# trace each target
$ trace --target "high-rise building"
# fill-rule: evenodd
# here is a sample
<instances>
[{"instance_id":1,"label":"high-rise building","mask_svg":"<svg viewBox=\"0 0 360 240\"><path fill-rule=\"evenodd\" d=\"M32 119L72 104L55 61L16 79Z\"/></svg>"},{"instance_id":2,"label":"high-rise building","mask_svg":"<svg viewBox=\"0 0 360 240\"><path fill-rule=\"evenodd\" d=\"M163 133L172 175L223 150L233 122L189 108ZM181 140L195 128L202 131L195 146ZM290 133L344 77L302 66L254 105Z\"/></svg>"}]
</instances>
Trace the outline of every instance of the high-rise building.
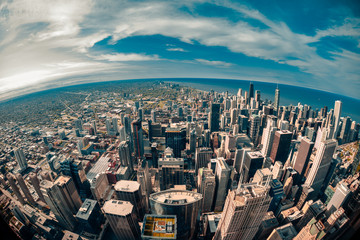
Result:
<instances>
[{"instance_id":1,"label":"high-rise building","mask_svg":"<svg viewBox=\"0 0 360 240\"><path fill-rule=\"evenodd\" d=\"M45 202L44 196L42 194L40 187L40 182L38 178L36 173L32 172L28 174L30 175L29 176L31 183L33 186L41 201Z\"/></svg>"},{"instance_id":2,"label":"high-rise building","mask_svg":"<svg viewBox=\"0 0 360 240\"><path fill-rule=\"evenodd\" d=\"M33 205L37 204L36 203L29 190L21 174L17 172L16 177L18 181L18 183L21 189L25 196L26 196L27 200L28 201Z\"/></svg>"},{"instance_id":3,"label":"high-rise building","mask_svg":"<svg viewBox=\"0 0 360 240\"><path fill-rule=\"evenodd\" d=\"M277 112L279 111L280 94L280 91L278 87L277 87L275 91L275 94L274 107Z\"/></svg>"},{"instance_id":4,"label":"high-rise building","mask_svg":"<svg viewBox=\"0 0 360 240\"><path fill-rule=\"evenodd\" d=\"M60 176L55 180L54 184L58 186L58 189L61 193L66 201L67 207L73 214L76 214L78 210L81 206L82 202L79 195L74 183L74 182L71 177L67 176Z\"/></svg>"},{"instance_id":5,"label":"high-rise building","mask_svg":"<svg viewBox=\"0 0 360 240\"><path fill-rule=\"evenodd\" d=\"M298 173L297 178L296 176L295 183L298 184L302 184L302 180L305 174L310 158L314 146L314 142L307 138L303 138L301 141L297 154L296 158L294 162L293 167Z\"/></svg>"},{"instance_id":6,"label":"high-rise building","mask_svg":"<svg viewBox=\"0 0 360 240\"><path fill-rule=\"evenodd\" d=\"M175 158L170 148L167 148L164 152L164 157L159 159L158 163L159 171L160 190L165 190L174 187L174 185L183 185L184 183L184 159L182 158Z\"/></svg>"},{"instance_id":7,"label":"high-rise building","mask_svg":"<svg viewBox=\"0 0 360 240\"><path fill-rule=\"evenodd\" d=\"M12 190L15 194L19 202L24 205L25 203L24 197L22 195L20 191L15 182L15 178L13 174L9 173L6 176L10 185L10 186Z\"/></svg>"},{"instance_id":8,"label":"high-rise building","mask_svg":"<svg viewBox=\"0 0 360 240\"><path fill-rule=\"evenodd\" d=\"M50 208L50 209L54 214L56 218L63 227L71 231L75 229L76 225L76 220L73 215L72 211L69 207L68 201L70 201L64 195L62 190L61 187L56 184L52 182L47 180L43 180L40 184L41 190L47 204Z\"/></svg>"},{"instance_id":9,"label":"high-rise building","mask_svg":"<svg viewBox=\"0 0 360 240\"><path fill-rule=\"evenodd\" d=\"M190 147L190 152L195 153L197 138L196 132L195 129L194 129L190 131L189 143Z\"/></svg>"},{"instance_id":10,"label":"high-rise building","mask_svg":"<svg viewBox=\"0 0 360 240\"><path fill-rule=\"evenodd\" d=\"M340 136L341 144L347 143L349 139L349 135L352 122L350 117L345 117L342 122L343 122L342 125L340 133Z\"/></svg>"},{"instance_id":11,"label":"high-rise building","mask_svg":"<svg viewBox=\"0 0 360 240\"><path fill-rule=\"evenodd\" d=\"M209 126L210 132L214 132L219 131L219 127L220 109L220 104L214 103L212 103L210 108L209 119Z\"/></svg>"},{"instance_id":12,"label":"high-rise building","mask_svg":"<svg viewBox=\"0 0 360 240\"><path fill-rule=\"evenodd\" d=\"M260 119L259 115L251 115L250 122L249 136L252 142L256 144L258 140L260 128Z\"/></svg>"},{"instance_id":13,"label":"high-rise building","mask_svg":"<svg viewBox=\"0 0 360 240\"><path fill-rule=\"evenodd\" d=\"M121 180L116 183L114 187L116 194L118 200L127 201L131 203L134 207L134 211L135 211L138 218L138 220L142 220L144 215L144 205L140 184L136 181Z\"/></svg>"},{"instance_id":14,"label":"high-rise building","mask_svg":"<svg viewBox=\"0 0 360 240\"><path fill-rule=\"evenodd\" d=\"M305 182L305 184L309 186L314 189L314 192L315 196L320 193L321 188L326 177L331 164L331 161L334 153L337 147L337 141L334 139L330 139L320 143L320 145L319 149L317 149L314 161Z\"/></svg>"},{"instance_id":15,"label":"high-rise building","mask_svg":"<svg viewBox=\"0 0 360 240\"><path fill-rule=\"evenodd\" d=\"M132 123L131 122L133 135L135 156L137 159L142 159L144 152L144 146L143 137L142 124L139 118L138 120L134 120Z\"/></svg>"},{"instance_id":16,"label":"high-rise building","mask_svg":"<svg viewBox=\"0 0 360 240\"><path fill-rule=\"evenodd\" d=\"M153 239L170 240L177 239L177 222L176 215L162 215L150 214L146 214L144 218L142 230L141 235L141 239L145 240L149 239L149 240Z\"/></svg>"},{"instance_id":17,"label":"high-rise building","mask_svg":"<svg viewBox=\"0 0 360 240\"><path fill-rule=\"evenodd\" d=\"M318 200L314 202L312 200L308 201L310 202L307 208L304 207L303 209L304 215L295 226L298 231L299 231L304 227L306 226L309 221L313 218L317 218L324 213L326 209L324 204L319 200Z\"/></svg>"},{"instance_id":18,"label":"high-rise building","mask_svg":"<svg viewBox=\"0 0 360 240\"><path fill-rule=\"evenodd\" d=\"M97 234L101 229L101 224L103 217L100 207L97 201L95 200L90 199L86 199L76 215L76 218L83 229L87 232Z\"/></svg>"},{"instance_id":19,"label":"high-rise building","mask_svg":"<svg viewBox=\"0 0 360 240\"><path fill-rule=\"evenodd\" d=\"M199 168L198 177L198 192L202 194L203 198L201 208L203 213L204 212L210 212L213 204L214 197L216 185L216 182L214 173L210 169L206 168Z\"/></svg>"},{"instance_id":20,"label":"high-rise building","mask_svg":"<svg viewBox=\"0 0 360 240\"><path fill-rule=\"evenodd\" d=\"M254 98L254 86L252 82L251 81L249 87L249 91L248 100L249 98L248 102L249 104L249 100L252 98Z\"/></svg>"},{"instance_id":21,"label":"high-rise building","mask_svg":"<svg viewBox=\"0 0 360 240\"><path fill-rule=\"evenodd\" d=\"M169 147L173 149L174 155L176 158L180 158L181 156L181 151L185 149L186 147L186 130L183 128L167 128L165 134L165 139L166 147Z\"/></svg>"},{"instance_id":22,"label":"high-rise building","mask_svg":"<svg viewBox=\"0 0 360 240\"><path fill-rule=\"evenodd\" d=\"M105 202L104 207L103 205L102 210L106 217L109 222L110 226L118 240L135 240L140 239L141 233L139 225L136 216L134 207L131 203L127 201L114 200L110 200Z\"/></svg>"},{"instance_id":23,"label":"high-rise building","mask_svg":"<svg viewBox=\"0 0 360 240\"><path fill-rule=\"evenodd\" d=\"M265 157L269 157L272 147L275 133L277 130L276 123L278 118L272 115L268 115L270 116L267 116L267 122L266 127L263 131L262 140L262 147L261 152L264 156Z\"/></svg>"},{"instance_id":24,"label":"high-rise building","mask_svg":"<svg viewBox=\"0 0 360 240\"><path fill-rule=\"evenodd\" d=\"M339 132L339 127L341 114L342 108L342 102L338 100L336 102L335 100L334 111L334 133L332 138L334 138L336 139Z\"/></svg>"},{"instance_id":25,"label":"high-rise building","mask_svg":"<svg viewBox=\"0 0 360 240\"><path fill-rule=\"evenodd\" d=\"M192 239L194 233L197 225L196 223L199 213L199 211L202 199L202 194L189 191L181 190L165 190L167 191L162 191L151 194L150 197L151 212L154 214L163 215L176 215L177 221L177 239Z\"/></svg>"},{"instance_id":26,"label":"high-rise building","mask_svg":"<svg viewBox=\"0 0 360 240\"><path fill-rule=\"evenodd\" d=\"M253 178L257 170L262 168L262 167L264 160L264 156L260 153L262 152L256 151L258 152L246 152L243 163L241 168L241 172L240 172L242 180L243 181L240 182L245 183L249 182L251 178Z\"/></svg>"},{"instance_id":27,"label":"high-rise building","mask_svg":"<svg viewBox=\"0 0 360 240\"><path fill-rule=\"evenodd\" d=\"M338 209L343 206L344 202L346 201L349 196L351 192L349 188L343 183L338 183L336 190L334 194L331 199L327 205L327 211L329 211L331 213L335 212Z\"/></svg>"},{"instance_id":28,"label":"high-rise building","mask_svg":"<svg viewBox=\"0 0 360 240\"><path fill-rule=\"evenodd\" d=\"M131 157L130 149L129 145L129 141L122 141L119 145L119 157L121 165L124 166L128 167L131 171L132 173L133 169L133 163Z\"/></svg>"},{"instance_id":29,"label":"high-rise building","mask_svg":"<svg viewBox=\"0 0 360 240\"><path fill-rule=\"evenodd\" d=\"M268 236L267 240L290 240L297 235L297 232L292 223L288 223L284 225L277 228L273 230L269 237Z\"/></svg>"},{"instance_id":30,"label":"high-rise building","mask_svg":"<svg viewBox=\"0 0 360 240\"><path fill-rule=\"evenodd\" d=\"M211 149L212 148L203 147L201 148L196 148L195 159L195 166L196 174L199 168L207 167L208 163L209 163L213 153Z\"/></svg>"},{"instance_id":31,"label":"high-rise building","mask_svg":"<svg viewBox=\"0 0 360 240\"><path fill-rule=\"evenodd\" d=\"M15 158L20 168L19 170L22 171L24 171L28 166L26 158L22 149L18 148L14 150L14 152Z\"/></svg>"},{"instance_id":32,"label":"high-rise building","mask_svg":"<svg viewBox=\"0 0 360 240\"><path fill-rule=\"evenodd\" d=\"M291 144L292 134L290 131L284 130L282 131L276 131L275 134L273 143L270 155L270 158L273 164L277 161L279 161L283 163L283 165L286 161L288 157L290 146Z\"/></svg>"},{"instance_id":33,"label":"high-rise building","mask_svg":"<svg viewBox=\"0 0 360 240\"><path fill-rule=\"evenodd\" d=\"M221 217L216 233L213 239L218 240L222 239L233 240L241 239L246 240L252 240L254 237L266 213L270 203L271 198L268 193L269 187L258 185L255 183L250 183L248 184L239 184L238 190L230 191L226 199L225 205Z\"/></svg>"},{"instance_id":34,"label":"high-rise building","mask_svg":"<svg viewBox=\"0 0 360 240\"><path fill-rule=\"evenodd\" d=\"M224 158L218 158L216 162L215 176L216 182L216 189L214 203L214 211L221 211L223 208L227 193L229 187L229 183L230 175L231 170L227 164Z\"/></svg>"}]
</instances>

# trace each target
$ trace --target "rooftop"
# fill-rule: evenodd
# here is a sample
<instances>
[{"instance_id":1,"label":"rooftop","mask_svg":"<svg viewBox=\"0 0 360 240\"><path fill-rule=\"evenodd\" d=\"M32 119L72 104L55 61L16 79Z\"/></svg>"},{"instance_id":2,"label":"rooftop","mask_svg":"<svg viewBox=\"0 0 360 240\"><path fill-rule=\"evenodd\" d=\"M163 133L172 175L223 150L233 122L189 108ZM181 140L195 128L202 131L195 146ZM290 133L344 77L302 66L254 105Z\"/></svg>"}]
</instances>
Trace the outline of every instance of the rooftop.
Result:
<instances>
[{"instance_id":1,"label":"rooftop","mask_svg":"<svg viewBox=\"0 0 360 240\"><path fill-rule=\"evenodd\" d=\"M120 180L115 184L114 189L117 191L129 192L133 192L139 190L140 186L140 184L136 181Z\"/></svg>"},{"instance_id":2,"label":"rooftop","mask_svg":"<svg viewBox=\"0 0 360 240\"><path fill-rule=\"evenodd\" d=\"M142 233L142 238L145 239L149 238L150 239L176 239L176 235L177 231L176 226L176 216L174 215L154 215L146 214L144 218Z\"/></svg>"},{"instance_id":3,"label":"rooftop","mask_svg":"<svg viewBox=\"0 0 360 240\"><path fill-rule=\"evenodd\" d=\"M97 201L96 200L86 199L79 210L78 211L76 215L77 218L79 218L87 220L91 214L97 203Z\"/></svg>"},{"instance_id":4,"label":"rooftop","mask_svg":"<svg viewBox=\"0 0 360 240\"><path fill-rule=\"evenodd\" d=\"M103 156L98 159L98 160L95 164L86 175L87 179L91 181L92 180L96 177L98 173L101 173L106 171L109 165L111 158L107 156Z\"/></svg>"},{"instance_id":5,"label":"rooftop","mask_svg":"<svg viewBox=\"0 0 360 240\"><path fill-rule=\"evenodd\" d=\"M150 195L150 199L151 199L159 203L170 205L184 205L194 203L200 201L202 198L202 194L194 192L181 190L172 189L170 190L163 191L155 193L154 193Z\"/></svg>"},{"instance_id":6,"label":"rooftop","mask_svg":"<svg viewBox=\"0 0 360 240\"><path fill-rule=\"evenodd\" d=\"M122 216L125 216L129 214L133 211L133 206L130 202L126 201L114 200L107 200L102 208L105 214L110 214Z\"/></svg>"}]
</instances>

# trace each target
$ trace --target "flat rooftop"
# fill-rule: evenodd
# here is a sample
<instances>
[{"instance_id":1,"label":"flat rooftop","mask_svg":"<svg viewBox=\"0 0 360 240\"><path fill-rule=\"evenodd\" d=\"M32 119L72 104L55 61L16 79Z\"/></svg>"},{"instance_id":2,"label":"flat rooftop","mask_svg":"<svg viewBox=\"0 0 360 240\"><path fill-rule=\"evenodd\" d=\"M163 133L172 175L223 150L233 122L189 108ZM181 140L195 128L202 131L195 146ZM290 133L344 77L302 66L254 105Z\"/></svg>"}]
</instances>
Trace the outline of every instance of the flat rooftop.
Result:
<instances>
[{"instance_id":1,"label":"flat rooftop","mask_svg":"<svg viewBox=\"0 0 360 240\"><path fill-rule=\"evenodd\" d=\"M136 181L120 180L115 184L114 189L117 191L127 192L131 192L138 191L140 187L140 184Z\"/></svg>"},{"instance_id":2,"label":"flat rooftop","mask_svg":"<svg viewBox=\"0 0 360 240\"><path fill-rule=\"evenodd\" d=\"M146 214L144 218L142 233L142 238L145 239L176 239L177 229L176 216L174 215L156 215Z\"/></svg>"},{"instance_id":3,"label":"flat rooftop","mask_svg":"<svg viewBox=\"0 0 360 240\"><path fill-rule=\"evenodd\" d=\"M150 195L150 199L151 199L159 203L170 205L185 205L189 204L194 203L201 200L202 198L202 194L194 192L182 190L178 190L173 189L164 191L154 193Z\"/></svg>"},{"instance_id":4,"label":"flat rooftop","mask_svg":"<svg viewBox=\"0 0 360 240\"><path fill-rule=\"evenodd\" d=\"M98 174L104 172L108 169L111 158L107 156L103 156L101 157L100 157L93 167L90 169L86 176L88 180L92 181L97 175Z\"/></svg>"},{"instance_id":5,"label":"flat rooftop","mask_svg":"<svg viewBox=\"0 0 360 240\"><path fill-rule=\"evenodd\" d=\"M238 206L242 206L246 205L247 201L251 199L262 197L267 194L268 191L266 187L261 185L257 185L257 183L249 183L247 184L243 184L237 189L235 193L236 195L235 197L236 203Z\"/></svg>"},{"instance_id":6,"label":"flat rooftop","mask_svg":"<svg viewBox=\"0 0 360 240\"><path fill-rule=\"evenodd\" d=\"M120 215L118 216L125 216L129 214L133 211L133 206L130 202L126 201L116 200L109 200L108 201L107 200L102 208L103 210L106 214Z\"/></svg>"},{"instance_id":7,"label":"flat rooftop","mask_svg":"<svg viewBox=\"0 0 360 240\"><path fill-rule=\"evenodd\" d=\"M85 200L81 207L78 211L76 215L77 218L82 218L80 219L88 220L91 214L97 203L97 201L96 200L86 199Z\"/></svg>"}]
</instances>

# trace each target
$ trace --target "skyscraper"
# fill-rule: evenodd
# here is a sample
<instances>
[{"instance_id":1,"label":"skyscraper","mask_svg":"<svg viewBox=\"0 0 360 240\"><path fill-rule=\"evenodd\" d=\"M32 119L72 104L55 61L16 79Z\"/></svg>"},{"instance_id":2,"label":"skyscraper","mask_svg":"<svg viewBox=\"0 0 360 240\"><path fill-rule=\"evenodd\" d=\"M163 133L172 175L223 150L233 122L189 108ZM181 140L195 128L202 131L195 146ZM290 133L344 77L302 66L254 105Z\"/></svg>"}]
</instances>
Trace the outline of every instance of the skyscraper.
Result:
<instances>
[{"instance_id":1,"label":"skyscraper","mask_svg":"<svg viewBox=\"0 0 360 240\"><path fill-rule=\"evenodd\" d=\"M196 148L195 159L195 170L197 174L198 169L200 168L207 167L208 163L209 163L213 153L211 149L211 148L204 147L202 148Z\"/></svg>"},{"instance_id":2,"label":"skyscraper","mask_svg":"<svg viewBox=\"0 0 360 240\"><path fill-rule=\"evenodd\" d=\"M249 88L249 92L248 99L251 100L249 99L254 98L254 86L252 82L250 82Z\"/></svg>"},{"instance_id":3,"label":"skyscraper","mask_svg":"<svg viewBox=\"0 0 360 240\"><path fill-rule=\"evenodd\" d=\"M215 190L216 184L215 176L211 170L207 168L199 168L198 179L198 192L202 194L203 198L201 208L203 213L204 212L210 212L213 204Z\"/></svg>"},{"instance_id":4,"label":"skyscraper","mask_svg":"<svg viewBox=\"0 0 360 240\"><path fill-rule=\"evenodd\" d=\"M74 182L71 177L67 176L60 176L56 179L54 184L58 186L58 189L63 196L66 202L67 208L74 214L76 214L78 210L81 206L82 202L79 195L74 183Z\"/></svg>"},{"instance_id":5,"label":"skyscraper","mask_svg":"<svg viewBox=\"0 0 360 240\"><path fill-rule=\"evenodd\" d=\"M105 215L109 222L110 226L118 240L135 240L140 239L141 233L140 228L137 221L134 207L131 203L127 201L113 200L106 201L102 209Z\"/></svg>"},{"instance_id":6,"label":"skyscraper","mask_svg":"<svg viewBox=\"0 0 360 240\"><path fill-rule=\"evenodd\" d=\"M181 156L181 151L185 149L186 147L186 130L183 128L167 128L165 134L165 139L166 147L169 147L173 149L174 156L177 158L180 158Z\"/></svg>"},{"instance_id":7,"label":"skyscraper","mask_svg":"<svg viewBox=\"0 0 360 240\"><path fill-rule=\"evenodd\" d=\"M251 183L247 184L240 184L237 190L232 191L228 194L217 230L213 239L216 240L235 240L239 239L246 240L252 240L254 237L266 213L270 203L271 198L268 193L269 187L259 185L255 183Z\"/></svg>"},{"instance_id":8,"label":"skyscraper","mask_svg":"<svg viewBox=\"0 0 360 240\"><path fill-rule=\"evenodd\" d=\"M224 158L218 158L216 162L215 178L216 180L216 190L214 202L214 211L221 211L223 208L227 192L228 191L230 174L231 171Z\"/></svg>"},{"instance_id":9,"label":"skyscraper","mask_svg":"<svg viewBox=\"0 0 360 240\"><path fill-rule=\"evenodd\" d=\"M272 149L270 154L270 158L273 164L277 161L279 161L283 163L284 164L287 160L291 142L292 137L292 133L290 131L284 130L282 131L276 131L275 134Z\"/></svg>"},{"instance_id":10,"label":"skyscraper","mask_svg":"<svg viewBox=\"0 0 360 240\"><path fill-rule=\"evenodd\" d=\"M165 190L174 187L174 185L180 185L184 184L184 159L182 158L175 158L170 148L167 148L164 153L164 157L163 158L159 158L158 164L159 168L159 174L160 188L161 190Z\"/></svg>"},{"instance_id":11,"label":"skyscraper","mask_svg":"<svg viewBox=\"0 0 360 240\"><path fill-rule=\"evenodd\" d=\"M132 173L133 170L133 163L131 159L131 155L130 151L129 142L127 141L122 141L119 145L119 158L122 166L125 166L129 168Z\"/></svg>"},{"instance_id":12,"label":"skyscraper","mask_svg":"<svg viewBox=\"0 0 360 240\"><path fill-rule=\"evenodd\" d=\"M45 200L40 188L40 182L38 178L36 173L32 172L28 174L30 175L29 176L31 183L33 186L41 201L45 202Z\"/></svg>"},{"instance_id":13,"label":"skyscraper","mask_svg":"<svg viewBox=\"0 0 360 240\"><path fill-rule=\"evenodd\" d=\"M144 152L144 147L143 136L142 125L140 119L136 119L138 120L134 120L131 125L132 125L133 136L134 144L135 157L138 159L142 159Z\"/></svg>"},{"instance_id":14,"label":"skyscraper","mask_svg":"<svg viewBox=\"0 0 360 240\"><path fill-rule=\"evenodd\" d=\"M260 119L259 115L252 115L250 119L250 125L249 136L253 143L257 145L258 136L260 128Z\"/></svg>"},{"instance_id":15,"label":"skyscraper","mask_svg":"<svg viewBox=\"0 0 360 240\"><path fill-rule=\"evenodd\" d=\"M331 213L335 212L338 209L342 206L349 196L351 191L349 189L344 183L339 183L336 188L336 190L334 194L331 199L327 205L327 211L329 211Z\"/></svg>"},{"instance_id":16,"label":"skyscraper","mask_svg":"<svg viewBox=\"0 0 360 240\"><path fill-rule=\"evenodd\" d=\"M277 112L279 111L280 94L280 91L278 87L277 87L275 91L275 94L274 107Z\"/></svg>"},{"instance_id":17,"label":"skyscraper","mask_svg":"<svg viewBox=\"0 0 360 240\"><path fill-rule=\"evenodd\" d=\"M265 156L263 157L268 157L270 154L272 147L275 133L277 130L276 123L278 118L272 115L268 115L267 120L266 128L263 130L262 141L262 146L261 153Z\"/></svg>"},{"instance_id":18,"label":"skyscraper","mask_svg":"<svg viewBox=\"0 0 360 240\"><path fill-rule=\"evenodd\" d=\"M63 192L61 188L56 184L47 180L43 180L40 184L41 190L42 192L46 202L50 209L54 214L56 218L63 227L69 230L74 230L76 226L76 220L73 215L72 210L69 208L68 203L69 200L63 195Z\"/></svg>"},{"instance_id":19,"label":"skyscraper","mask_svg":"<svg viewBox=\"0 0 360 240\"><path fill-rule=\"evenodd\" d=\"M214 103L212 103L210 108L209 121L209 126L210 132L214 132L219 131L219 126L220 108L220 104Z\"/></svg>"},{"instance_id":20,"label":"skyscraper","mask_svg":"<svg viewBox=\"0 0 360 240\"><path fill-rule=\"evenodd\" d=\"M21 174L19 173L17 173L16 176L17 179L21 189L24 194L29 202L33 205L37 204L36 203L31 194Z\"/></svg>"},{"instance_id":21,"label":"skyscraper","mask_svg":"<svg viewBox=\"0 0 360 240\"><path fill-rule=\"evenodd\" d=\"M314 189L314 194L316 197L319 192L325 179L330 166L333 155L337 147L337 141L334 139L330 139L320 143L320 146L316 153L313 163L306 180L305 183L307 185Z\"/></svg>"},{"instance_id":22,"label":"skyscraper","mask_svg":"<svg viewBox=\"0 0 360 240\"><path fill-rule=\"evenodd\" d=\"M14 174L8 173L6 176L10 185L10 186L12 190L15 194L18 200L21 204L25 204L25 201L20 191L15 182L15 179L13 175Z\"/></svg>"},{"instance_id":23,"label":"skyscraper","mask_svg":"<svg viewBox=\"0 0 360 240\"><path fill-rule=\"evenodd\" d=\"M334 111L334 133L332 138L334 138L336 139L339 132L339 126L341 114L342 108L342 102L338 100L336 102L335 100Z\"/></svg>"},{"instance_id":24,"label":"skyscraper","mask_svg":"<svg viewBox=\"0 0 360 240\"><path fill-rule=\"evenodd\" d=\"M14 150L14 152L15 158L20 168L20 172L21 171L25 170L28 166L26 158L23 151L21 150L23 149L18 148Z\"/></svg>"},{"instance_id":25,"label":"skyscraper","mask_svg":"<svg viewBox=\"0 0 360 240\"><path fill-rule=\"evenodd\" d=\"M314 146L314 142L307 138L303 138L301 141L297 154L296 158L294 162L293 167L298 173L297 179L295 179L295 183L297 184L301 184L302 178L303 178L309 162L310 156L312 152Z\"/></svg>"},{"instance_id":26,"label":"skyscraper","mask_svg":"<svg viewBox=\"0 0 360 240\"><path fill-rule=\"evenodd\" d=\"M127 201L131 203L134 207L134 211L136 212L138 219L138 220L142 220L144 215L144 204L141 192L141 188L139 183L135 181L121 180L115 184L114 188L116 192L116 195L118 200Z\"/></svg>"},{"instance_id":27,"label":"skyscraper","mask_svg":"<svg viewBox=\"0 0 360 240\"><path fill-rule=\"evenodd\" d=\"M241 167L241 172L240 172L242 180L243 181L240 182L245 183L249 182L251 178L253 178L257 170L262 168L262 167L264 160L264 156L260 153L262 152L256 151L258 152L246 152L244 158L243 163Z\"/></svg>"}]
</instances>

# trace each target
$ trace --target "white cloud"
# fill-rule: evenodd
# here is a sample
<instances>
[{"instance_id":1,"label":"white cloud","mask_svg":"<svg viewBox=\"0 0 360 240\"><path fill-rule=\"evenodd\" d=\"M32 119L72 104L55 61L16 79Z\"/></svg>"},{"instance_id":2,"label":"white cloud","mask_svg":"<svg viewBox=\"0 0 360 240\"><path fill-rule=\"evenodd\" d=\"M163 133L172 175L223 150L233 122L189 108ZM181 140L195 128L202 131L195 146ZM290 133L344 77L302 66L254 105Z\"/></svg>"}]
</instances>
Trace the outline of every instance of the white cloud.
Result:
<instances>
[{"instance_id":1,"label":"white cloud","mask_svg":"<svg viewBox=\"0 0 360 240\"><path fill-rule=\"evenodd\" d=\"M221 61L212 61L204 59L195 59L197 62L208 65L213 66L228 67L229 67L233 65L230 63L225 62Z\"/></svg>"},{"instance_id":2,"label":"white cloud","mask_svg":"<svg viewBox=\"0 0 360 240\"><path fill-rule=\"evenodd\" d=\"M165 50L170 51L174 51L177 52L175 51L180 52L187 52L189 51L185 50L182 48L176 47L178 48L168 48Z\"/></svg>"},{"instance_id":3,"label":"white cloud","mask_svg":"<svg viewBox=\"0 0 360 240\"><path fill-rule=\"evenodd\" d=\"M159 60L159 59L158 55L148 55L129 53L131 54L125 54L119 53L117 54L105 54L98 56L94 56L95 59L100 60L106 60L111 62L124 61L142 61Z\"/></svg>"}]
</instances>

